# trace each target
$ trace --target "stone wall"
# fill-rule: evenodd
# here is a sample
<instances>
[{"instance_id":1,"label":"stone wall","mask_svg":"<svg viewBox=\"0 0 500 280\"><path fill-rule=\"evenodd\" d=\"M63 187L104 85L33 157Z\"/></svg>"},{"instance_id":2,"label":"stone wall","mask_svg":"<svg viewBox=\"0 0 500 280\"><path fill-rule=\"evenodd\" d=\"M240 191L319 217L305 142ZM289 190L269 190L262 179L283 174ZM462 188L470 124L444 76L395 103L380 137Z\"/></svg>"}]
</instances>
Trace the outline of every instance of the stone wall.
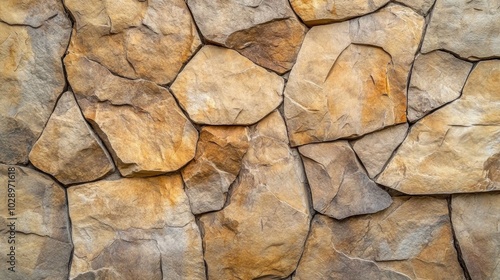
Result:
<instances>
[{"instance_id":1,"label":"stone wall","mask_svg":"<svg viewBox=\"0 0 500 280\"><path fill-rule=\"evenodd\" d=\"M0 279L261 279L500 279L500 51L500 3L496 0L289 0L5 0L0 3L0 167L1 264Z\"/></svg>"}]
</instances>

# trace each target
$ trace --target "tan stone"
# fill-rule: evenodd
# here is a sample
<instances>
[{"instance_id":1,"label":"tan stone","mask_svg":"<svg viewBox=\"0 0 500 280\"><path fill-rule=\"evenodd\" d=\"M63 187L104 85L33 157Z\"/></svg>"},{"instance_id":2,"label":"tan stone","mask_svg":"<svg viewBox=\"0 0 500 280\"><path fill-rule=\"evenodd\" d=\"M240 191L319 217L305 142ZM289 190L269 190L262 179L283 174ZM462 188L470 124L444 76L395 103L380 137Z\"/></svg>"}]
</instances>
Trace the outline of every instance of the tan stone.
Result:
<instances>
[{"instance_id":1,"label":"tan stone","mask_svg":"<svg viewBox=\"0 0 500 280\"><path fill-rule=\"evenodd\" d=\"M451 207L453 226L458 243L462 253L462 257L469 273L472 279L498 279L500 275L500 230L499 226L500 222L500 195L497 193L485 193L483 194L453 195ZM497 174L500 170L498 167Z\"/></svg>"},{"instance_id":2,"label":"tan stone","mask_svg":"<svg viewBox=\"0 0 500 280\"><path fill-rule=\"evenodd\" d=\"M338 221L324 217L315 218L303 258L297 269L298 279L311 279L311 275L316 279L329 279L330 274L339 275L338 279L465 279L463 272L458 262L457 254L454 247L452 231L446 199L439 199L428 197L395 197L393 205L384 211L375 214L349 218L342 221ZM312 271L316 274L307 275L303 272ZM338 263L339 259L345 263ZM369 273L367 276L361 272Z\"/></svg>"},{"instance_id":3,"label":"tan stone","mask_svg":"<svg viewBox=\"0 0 500 280\"><path fill-rule=\"evenodd\" d=\"M171 87L172 92L193 121L198 123L214 125L246 125L256 123L275 109L282 101L282 93L285 81L279 76L256 65L243 56L232 50L213 46L204 46L182 71Z\"/></svg>"},{"instance_id":4,"label":"tan stone","mask_svg":"<svg viewBox=\"0 0 500 280\"><path fill-rule=\"evenodd\" d=\"M243 160L243 166L236 183L233 188L229 204L220 211L202 215L200 221L204 234L205 259L210 279L252 279L263 277L267 279L286 278L294 271L301 255L304 243L309 229L310 215L304 175L301 170L301 163L297 152L289 148L284 121L277 111L275 112L250 129L250 147Z\"/></svg>"},{"instance_id":5,"label":"tan stone","mask_svg":"<svg viewBox=\"0 0 500 280\"><path fill-rule=\"evenodd\" d=\"M187 2L190 8L203 36L210 41L236 50L260 66L270 69L281 74L290 70L293 65L307 29L297 18L286 0L188 0Z\"/></svg>"},{"instance_id":6,"label":"tan stone","mask_svg":"<svg viewBox=\"0 0 500 280\"><path fill-rule=\"evenodd\" d=\"M300 147L299 150L303 160L312 195L313 206L315 210L321 213L337 219L343 219L350 216L373 213L380 211L390 206L392 200L388 193L381 189L370 179L357 159L355 154L347 141L338 141L329 143L310 144Z\"/></svg>"},{"instance_id":7,"label":"tan stone","mask_svg":"<svg viewBox=\"0 0 500 280\"><path fill-rule=\"evenodd\" d=\"M346 22L314 27L308 33L299 54L298 59L291 73L285 92L284 109L292 146L359 136L396 124L406 122L406 87L408 74L418 47L424 23L424 19L409 8L396 5L391 5L378 12Z\"/></svg>"},{"instance_id":8,"label":"tan stone","mask_svg":"<svg viewBox=\"0 0 500 280\"><path fill-rule=\"evenodd\" d=\"M241 168L242 159L248 148L248 129L245 127L206 126L201 129L195 159L188 164L182 171L182 176L185 183L185 190L189 200L193 214L198 214L211 211L216 211L222 208L226 200L226 195L230 186L236 178Z\"/></svg>"},{"instance_id":9,"label":"tan stone","mask_svg":"<svg viewBox=\"0 0 500 280\"><path fill-rule=\"evenodd\" d=\"M377 179L378 183L408 194L426 194L449 193L478 192L500 190L500 178L497 174L500 166L500 116L498 109L500 105L500 62L492 60L479 63L471 73L465 86L461 98L423 118L412 127L411 131L386 168Z\"/></svg>"},{"instance_id":10,"label":"tan stone","mask_svg":"<svg viewBox=\"0 0 500 280\"><path fill-rule=\"evenodd\" d=\"M291 0L290 2L294 10L307 25L315 25L328 23L346 20L355 17L361 16L372 12L387 4L390 0L343 0L335 0L337 1L329 0L328 1L322 0Z\"/></svg>"},{"instance_id":11,"label":"tan stone","mask_svg":"<svg viewBox=\"0 0 500 280\"><path fill-rule=\"evenodd\" d=\"M405 5L412 8L422 15L427 15L436 0L396 0L395 2L404 4Z\"/></svg>"},{"instance_id":12,"label":"tan stone","mask_svg":"<svg viewBox=\"0 0 500 280\"><path fill-rule=\"evenodd\" d=\"M64 12L64 9L60 1L51 0L43 1L2 1L0 12L0 88L2 96L0 102L0 162L14 164L28 162L28 154L33 144L40 135L54 107L58 97L62 92L66 84L61 59L66 49L71 32L71 23Z\"/></svg>"},{"instance_id":13,"label":"tan stone","mask_svg":"<svg viewBox=\"0 0 500 280\"><path fill-rule=\"evenodd\" d=\"M0 164L0 195L2 202L0 206L0 227L2 231L3 240L0 244L3 266L0 272L0 279L26 280L33 279L67 279L68 270L72 249L70 238L69 223L65 192L63 188L47 176L28 168L14 165L6 165ZM6 255L11 253L11 246L15 247L15 256L14 273L7 269L13 265L7 262L11 258ZM15 227L14 234L10 232L11 227ZM13 191L8 191L8 183ZM7 242L14 239L15 243Z\"/></svg>"},{"instance_id":14,"label":"tan stone","mask_svg":"<svg viewBox=\"0 0 500 280\"><path fill-rule=\"evenodd\" d=\"M386 128L380 131L374 132L364 136L361 138L352 142L352 146L354 150L366 169L370 177L373 178L377 176L382 170L396 149L406 137L408 129L408 123L402 124Z\"/></svg>"},{"instance_id":15,"label":"tan stone","mask_svg":"<svg viewBox=\"0 0 500 280\"><path fill-rule=\"evenodd\" d=\"M111 158L98 138L84 119L74 97L72 92L66 92L60 98L53 113L40 137L34 145L29 156L30 162L39 169L54 176L58 180L64 184L71 184L92 181L100 178L115 170L114 166Z\"/></svg>"},{"instance_id":16,"label":"tan stone","mask_svg":"<svg viewBox=\"0 0 500 280\"><path fill-rule=\"evenodd\" d=\"M101 64L112 72L128 78L143 78L159 84L167 84L173 80L183 65L199 47L201 43L194 24L187 6L183 0L118 1L102 0L83 1L75 0L65 0L65 4L75 19L75 31L72 37L69 52L82 55Z\"/></svg>"},{"instance_id":17,"label":"tan stone","mask_svg":"<svg viewBox=\"0 0 500 280\"><path fill-rule=\"evenodd\" d=\"M64 61L66 66L69 81L80 105L84 116L92 125L110 151L121 174L125 176L148 176L178 170L194 157L198 136L196 130L179 108L175 100L168 90L151 82L143 80L129 80L113 75L103 66L84 57L68 53Z\"/></svg>"},{"instance_id":18,"label":"tan stone","mask_svg":"<svg viewBox=\"0 0 500 280\"><path fill-rule=\"evenodd\" d=\"M69 210L72 223L73 241L75 245L70 277L76 279L99 277L115 279L205 279L205 274L200 233L193 216L190 211L188 199L184 192L181 175L176 174L168 176L159 176L151 178L130 178L115 180L105 180L72 187L68 189Z\"/></svg>"},{"instance_id":19,"label":"tan stone","mask_svg":"<svg viewBox=\"0 0 500 280\"><path fill-rule=\"evenodd\" d=\"M500 36L498 36L498 30L500 30L500 16L498 0L473 1L463 0L438 0L435 5L430 23L427 29L422 48L422 52L426 53L438 49L444 49L452 52L464 58L474 60L485 58L500 57Z\"/></svg>"},{"instance_id":20,"label":"tan stone","mask_svg":"<svg viewBox=\"0 0 500 280\"><path fill-rule=\"evenodd\" d=\"M472 64L461 60L448 53L440 51L436 51L428 54L417 56L413 67L412 74L408 91L408 118L412 123L423 117L433 110L460 97L461 91L472 68Z\"/></svg>"}]
</instances>

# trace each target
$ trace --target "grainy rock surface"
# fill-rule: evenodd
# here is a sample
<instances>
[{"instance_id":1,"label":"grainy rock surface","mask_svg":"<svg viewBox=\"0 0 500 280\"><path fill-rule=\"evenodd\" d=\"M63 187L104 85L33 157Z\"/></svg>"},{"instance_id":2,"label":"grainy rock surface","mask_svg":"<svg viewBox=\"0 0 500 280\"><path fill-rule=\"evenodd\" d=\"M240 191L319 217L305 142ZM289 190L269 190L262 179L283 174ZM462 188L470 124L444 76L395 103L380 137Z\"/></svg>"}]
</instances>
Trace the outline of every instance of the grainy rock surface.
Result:
<instances>
[{"instance_id":1,"label":"grainy rock surface","mask_svg":"<svg viewBox=\"0 0 500 280\"><path fill-rule=\"evenodd\" d=\"M145 80L131 80L115 76L100 64L85 57L69 53L64 60L67 69L69 81L76 95L78 102L82 108L83 114L103 140L112 155L121 174L125 176L148 176L178 170L194 157L198 135L197 131L185 116L168 90L153 83Z\"/></svg>"},{"instance_id":2,"label":"grainy rock surface","mask_svg":"<svg viewBox=\"0 0 500 280\"><path fill-rule=\"evenodd\" d=\"M2 252L3 267L0 271L0 279L24 280L29 279L66 279L69 273L69 265L72 249L65 192L63 188L47 176L25 167L0 164L0 195L2 202L0 206L0 232L4 238L0 245ZM12 253L11 246L15 247L14 253L16 261L12 264L7 262L11 257L6 255ZM14 266L15 272L10 272L8 268ZM15 197L8 197L8 194L15 194ZM8 191L8 183L10 188L15 192Z\"/></svg>"},{"instance_id":3,"label":"grainy rock surface","mask_svg":"<svg viewBox=\"0 0 500 280\"><path fill-rule=\"evenodd\" d=\"M121 279L205 279L205 271L200 233L190 209L188 199L183 190L182 178L178 173L170 176L159 176L152 178L129 178L114 180L105 180L68 188L69 213L71 218L73 241L75 245L70 278L79 279L98 278Z\"/></svg>"},{"instance_id":4,"label":"grainy rock surface","mask_svg":"<svg viewBox=\"0 0 500 280\"><path fill-rule=\"evenodd\" d=\"M54 176L58 180L64 184L71 184L92 181L100 178L115 170L114 166L111 158L101 142L84 119L74 97L72 92L66 92L60 98L55 109L50 118L42 134L33 147L29 156L30 162L39 169Z\"/></svg>"},{"instance_id":5,"label":"grainy rock surface","mask_svg":"<svg viewBox=\"0 0 500 280\"><path fill-rule=\"evenodd\" d=\"M418 12L423 15L427 15L431 8L434 4L436 0L397 0L394 2L400 3L412 8Z\"/></svg>"},{"instance_id":6,"label":"grainy rock surface","mask_svg":"<svg viewBox=\"0 0 500 280\"><path fill-rule=\"evenodd\" d=\"M0 15L0 89L1 93L0 104L0 162L10 164L27 163L29 151L36 140L40 135L56 103L58 97L63 91L66 84L61 59L67 46L71 32L71 24L60 1L52 0L46 1L2 1Z\"/></svg>"},{"instance_id":7,"label":"grainy rock surface","mask_svg":"<svg viewBox=\"0 0 500 280\"><path fill-rule=\"evenodd\" d=\"M500 177L498 173L500 166L500 90L500 61L494 61L479 62L471 73L465 86L461 98L444 107L416 123L390 163L377 179L378 183L408 194L426 194L480 192L500 189Z\"/></svg>"},{"instance_id":8,"label":"grainy rock surface","mask_svg":"<svg viewBox=\"0 0 500 280\"><path fill-rule=\"evenodd\" d=\"M406 122L406 87L408 74L421 37L424 22L422 17L409 8L396 5L392 5L375 13L350 21L312 28L308 33L299 54L297 62L292 71L285 92L284 109L291 143L293 146L363 135L390 125Z\"/></svg>"},{"instance_id":9,"label":"grainy rock surface","mask_svg":"<svg viewBox=\"0 0 500 280\"><path fill-rule=\"evenodd\" d=\"M310 214L304 175L301 170L300 159L297 152L289 148L284 121L278 112L275 112L251 128L249 149L243 160L243 167L231 194L229 204L220 211L202 215L200 221L204 235L203 239L209 279L252 279L263 277L270 279L287 277L294 271L300 258L309 228Z\"/></svg>"},{"instance_id":10,"label":"grainy rock surface","mask_svg":"<svg viewBox=\"0 0 500 280\"><path fill-rule=\"evenodd\" d=\"M374 213L389 207L392 202L391 196L381 189L370 179L357 159L355 154L351 147L347 141L338 141L330 143L310 144L298 148L302 156L308 180L311 190L314 209L319 212L337 219L342 219L351 216L365 214Z\"/></svg>"}]
</instances>

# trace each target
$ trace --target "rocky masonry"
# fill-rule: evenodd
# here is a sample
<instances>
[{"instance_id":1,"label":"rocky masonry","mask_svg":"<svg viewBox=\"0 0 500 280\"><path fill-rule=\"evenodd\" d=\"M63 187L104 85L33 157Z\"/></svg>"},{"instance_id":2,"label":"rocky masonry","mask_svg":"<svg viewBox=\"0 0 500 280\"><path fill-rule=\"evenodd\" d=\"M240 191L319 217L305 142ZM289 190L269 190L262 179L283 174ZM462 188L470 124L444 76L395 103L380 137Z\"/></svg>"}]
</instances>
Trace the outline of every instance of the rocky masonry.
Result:
<instances>
[{"instance_id":1,"label":"rocky masonry","mask_svg":"<svg viewBox=\"0 0 500 280\"><path fill-rule=\"evenodd\" d=\"M500 7L498 0L358 0L354 1L286 0L46 0L4 0L0 5L0 207L1 257L0 279L176 279L199 280L344 279L500 279Z\"/></svg>"}]
</instances>

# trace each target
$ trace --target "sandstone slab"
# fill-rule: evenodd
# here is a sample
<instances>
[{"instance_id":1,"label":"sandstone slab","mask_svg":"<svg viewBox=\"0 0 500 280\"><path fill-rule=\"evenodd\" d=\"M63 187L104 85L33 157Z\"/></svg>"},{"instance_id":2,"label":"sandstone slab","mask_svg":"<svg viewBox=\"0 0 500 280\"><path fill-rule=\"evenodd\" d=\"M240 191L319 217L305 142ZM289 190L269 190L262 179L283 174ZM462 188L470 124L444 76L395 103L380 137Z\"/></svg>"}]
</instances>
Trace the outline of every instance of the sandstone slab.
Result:
<instances>
[{"instance_id":1,"label":"sandstone slab","mask_svg":"<svg viewBox=\"0 0 500 280\"><path fill-rule=\"evenodd\" d=\"M370 177L373 178L377 176L382 170L398 146L402 143L406 136L408 131L408 123L402 124L386 128L380 131L374 132L364 136L361 138L352 142L352 146L354 150L366 169Z\"/></svg>"},{"instance_id":2,"label":"sandstone slab","mask_svg":"<svg viewBox=\"0 0 500 280\"><path fill-rule=\"evenodd\" d=\"M40 137L34 145L29 156L30 162L39 169L54 176L58 180L64 184L71 184L92 181L100 178L115 170L114 169L113 161L98 138L84 119L72 92L66 92L60 98L45 128Z\"/></svg>"},{"instance_id":3,"label":"sandstone slab","mask_svg":"<svg viewBox=\"0 0 500 280\"><path fill-rule=\"evenodd\" d=\"M3 268L0 272L0 278L17 280L34 279L67 279L69 272L68 266L71 257L72 247L70 236L68 213L66 202L66 195L63 188L47 176L31 169L14 165L6 165L0 164L0 182L2 186L0 190L0 196L3 203L0 204L0 231L5 241L0 243L0 249L4 252L2 258ZM15 273L7 270L12 265L6 261L11 258L6 255L11 253L10 246L15 246ZM16 233L9 232L13 221ZM15 203L14 210L8 208L8 203ZM7 243L13 239L15 243ZM8 187L14 191L8 191ZM14 221L8 218L16 218ZM7 239L12 236L16 237Z\"/></svg>"},{"instance_id":4,"label":"sandstone slab","mask_svg":"<svg viewBox=\"0 0 500 280\"><path fill-rule=\"evenodd\" d=\"M282 101L282 93L285 81L279 76L260 67L235 51L215 46L204 46L182 71L171 87L173 93L194 122L213 125L246 125L256 123L276 108Z\"/></svg>"},{"instance_id":5,"label":"sandstone slab","mask_svg":"<svg viewBox=\"0 0 500 280\"><path fill-rule=\"evenodd\" d=\"M148 176L178 170L194 157L198 135L196 129L184 115L173 97L168 90L153 83L145 80L131 80L116 76L109 72L105 67L85 57L69 53L64 60L67 69L68 79L76 95L78 103L82 107L83 115L87 119L103 141L112 155L120 173L124 176Z\"/></svg>"},{"instance_id":6,"label":"sandstone slab","mask_svg":"<svg viewBox=\"0 0 500 280\"><path fill-rule=\"evenodd\" d=\"M406 87L408 74L421 38L424 21L422 17L409 8L396 5L391 5L378 12L345 22L315 27L308 32L298 56L297 62L292 70L285 92L284 110L292 146L364 135L391 125L406 122Z\"/></svg>"},{"instance_id":7,"label":"sandstone slab","mask_svg":"<svg viewBox=\"0 0 500 280\"><path fill-rule=\"evenodd\" d=\"M460 0L437 0L431 20L428 26L422 47L422 52L426 53L438 49L444 49L452 52L465 59L476 60L484 58L500 57L500 38L497 31L500 30L500 7L497 0L474 1Z\"/></svg>"},{"instance_id":8,"label":"sandstone slab","mask_svg":"<svg viewBox=\"0 0 500 280\"><path fill-rule=\"evenodd\" d=\"M392 206L382 212L370 215L355 217L340 221L317 215L313 221L311 234L309 238L295 278L302 279L311 279L312 274L317 279L465 279L462 269L459 264L457 254L454 248L452 230L448 210L447 200L428 197L396 197Z\"/></svg>"},{"instance_id":9,"label":"sandstone slab","mask_svg":"<svg viewBox=\"0 0 500 280\"><path fill-rule=\"evenodd\" d=\"M29 152L33 144L40 135L54 107L58 97L62 92L66 84L61 59L66 49L71 32L71 23L65 13L61 2L56 0L40 1L26 1L2 1L2 8L0 12L0 63L0 89L2 96L0 102L0 162L12 164L27 163Z\"/></svg>"},{"instance_id":10,"label":"sandstone slab","mask_svg":"<svg viewBox=\"0 0 500 280\"><path fill-rule=\"evenodd\" d=\"M380 8L389 2L391 0L354 0L356 1L348 0L333 1L315 0L291 0L290 2L294 10L307 25L313 25L322 24L346 20L352 18L364 15L372 12Z\"/></svg>"},{"instance_id":11,"label":"sandstone slab","mask_svg":"<svg viewBox=\"0 0 500 280\"><path fill-rule=\"evenodd\" d=\"M225 208L220 211L202 215L200 221L204 234L205 259L210 279L265 279L286 278L294 271L299 260L309 228L310 216L305 180L298 153L289 148L284 121L278 112L274 112L256 125L250 128L250 144L249 149L243 160L243 167L233 188L229 203Z\"/></svg>"},{"instance_id":12,"label":"sandstone slab","mask_svg":"<svg viewBox=\"0 0 500 280\"><path fill-rule=\"evenodd\" d=\"M500 189L500 177L498 173L500 162L500 116L499 112L500 104L500 62L493 60L479 63L474 69L470 75L463 90L461 98L425 117L415 124L405 140L385 169L377 179L378 183L408 194L426 194L449 193L482 192Z\"/></svg>"},{"instance_id":13,"label":"sandstone slab","mask_svg":"<svg viewBox=\"0 0 500 280\"><path fill-rule=\"evenodd\" d=\"M375 182L370 179L357 159L355 154L347 141L338 141L329 143L311 144L299 147L299 150L303 160L312 195L313 206L315 210L328 216L338 219L343 219L350 216L373 213L380 211L390 206L392 200L388 193L377 186Z\"/></svg>"},{"instance_id":14,"label":"sandstone slab","mask_svg":"<svg viewBox=\"0 0 500 280\"><path fill-rule=\"evenodd\" d=\"M181 0L122 1L92 1L64 0L65 4L75 19L75 31L71 39L69 52L85 56L101 64L118 75L133 79L140 78L146 79L159 84L166 84L171 82L179 72L184 63L188 60L201 44L195 25L185 2Z\"/></svg>"},{"instance_id":15,"label":"sandstone slab","mask_svg":"<svg viewBox=\"0 0 500 280\"><path fill-rule=\"evenodd\" d=\"M205 279L205 274L200 233L190 209L188 199L184 192L181 175L176 174L168 176L159 176L151 178L130 178L100 181L68 188L69 211L72 223L73 241L75 245L70 277L74 279L95 279L95 277L113 279Z\"/></svg>"},{"instance_id":16,"label":"sandstone slab","mask_svg":"<svg viewBox=\"0 0 500 280\"><path fill-rule=\"evenodd\" d=\"M460 97L461 91L472 68L472 64L461 60L448 53L440 51L436 51L431 53L417 56L414 64L408 92L408 118L412 123L426 115L431 111L443 105Z\"/></svg>"},{"instance_id":17,"label":"sandstone slab","mask_svg":"<svg viewBox=\"0 0 500 280\"><path fill-rule=\"evenodd\" d=\"M455 231L456 237L462 253L463 260L472 279L496 279L500 277L500 229L498 225L500 224L500 195L497 193L453 195L451 207L453 227Z\"/></svg>"},{"instance_id":18,"label":"sandstone slab","mask_svg":"<svg viewBox=\"0 0 500 280\"><path fill-rule=\"evenodd\" d=\"M412 8L422 15L427 15L429 11L432 7L434 4L436 0L397 0L396 3L401 3L407 6Z\"/></svg>"},{"instance_id":19,"label":"sandstone slab","mask_svg":"<svg viewBox=\"0 0 500 280\"><path fill-rule=\"evenodd\" d=\"M185 190L189 200L193 214L198 214L211 211L216 211L221 209L225 203L228 190L230 186L236 178L241 168L243 158L249 146L248 131L247 127L204 126L201 131L195 158L186 167L182 169L182 176L185 183Z\"/></svg>"},{"instance_id":20,"label":"sandstone slab","mask_svg":"<svg viewBox=\"0 0 500 280\"><path fill-rule=\"evenodd\" d=\"M284 0L191 0L187 1L199 28L204 37L210 41L236 50L257 64L281 74L290 70L293 65L307 29L300 22L295 15L288 2Z\"/></svg>"}]
</instances>

